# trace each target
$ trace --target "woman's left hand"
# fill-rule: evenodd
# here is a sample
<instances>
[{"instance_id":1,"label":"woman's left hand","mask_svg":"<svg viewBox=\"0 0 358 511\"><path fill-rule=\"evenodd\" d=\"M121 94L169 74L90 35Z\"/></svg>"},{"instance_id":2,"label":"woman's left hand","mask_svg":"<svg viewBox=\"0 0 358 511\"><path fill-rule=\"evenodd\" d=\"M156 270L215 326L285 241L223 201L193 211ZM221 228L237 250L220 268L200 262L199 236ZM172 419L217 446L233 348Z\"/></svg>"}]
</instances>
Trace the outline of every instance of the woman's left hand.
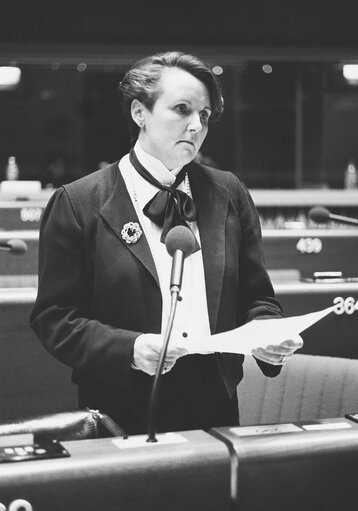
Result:
<instances>
[{"instance_id":1,"label":"woman's left hand","mask_svg":"<svg viewBox=\"0 0 358 511\"><path fill-rule=\"evenodd\" d=\"M267 363L274 365L284 365L287 361L291 359L295 351L303 347L303 339L298 333L294 338L288 339L277 345L269 345L264 347L260 347L252 350L251 354L256 358Z\"/></svg>"}]
</instances>

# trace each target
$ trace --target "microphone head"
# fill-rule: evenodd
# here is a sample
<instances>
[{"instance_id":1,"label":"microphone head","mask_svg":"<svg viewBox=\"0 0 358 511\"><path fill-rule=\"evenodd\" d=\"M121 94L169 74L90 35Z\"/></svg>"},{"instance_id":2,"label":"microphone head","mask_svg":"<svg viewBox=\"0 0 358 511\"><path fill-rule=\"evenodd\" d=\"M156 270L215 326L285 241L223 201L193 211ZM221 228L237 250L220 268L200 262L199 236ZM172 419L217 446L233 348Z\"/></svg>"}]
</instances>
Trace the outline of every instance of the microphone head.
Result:
<instances>
[{"instance_id":1,"label":"microphone head","mask_svg":"<svg viewBox=\"0 0 358 511\"><path fill-rule=\"evenodd\" d=\"M7 241L7 244L10 248L10 252L15 255L20 255L24 254L27 250L27 246L25 242L23 240L19 239L11 239Z\"/></svg>"},{"instance_id":2,"label":"microphone head","mask_svg":"<svg viewBox=\"0 0 358 511\"><path fill-rule=\"evenodd\" d=\"M165 243L168 253L172 256L174 255L175 251L180 250L183 252L185 257L186 257L194 252L195 246L196 241L194 235L189 227L183 226L174 226L168 233L165 239Z\"/></svg>"},{"instance_id":3,"label":"microphone head","mask_svg":"<svg viewBox=\"0 0 358 511\"><path fill-rule=\"evenodd\" d=\"M309 218L315 222L318 223L325 223L329 221L330 221L330 214L329 212L326 208L318 206L313 208L309 211Z\"/></svg>"}]
</instances>

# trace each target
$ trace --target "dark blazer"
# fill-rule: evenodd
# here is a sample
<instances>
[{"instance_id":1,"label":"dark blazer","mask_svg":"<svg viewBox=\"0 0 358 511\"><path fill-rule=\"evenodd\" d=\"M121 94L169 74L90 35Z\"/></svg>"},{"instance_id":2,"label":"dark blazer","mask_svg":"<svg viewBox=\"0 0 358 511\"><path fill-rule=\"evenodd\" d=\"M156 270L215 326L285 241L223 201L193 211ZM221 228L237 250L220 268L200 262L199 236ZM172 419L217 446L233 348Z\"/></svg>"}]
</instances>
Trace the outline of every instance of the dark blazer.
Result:
<instances>
[{"instance_id":1,"label":"dark blazer","mask_svg":"<svg viewBox=\"0 0 358 511\"><path fill-rule=\"evenodd\" d=\"M74 369L74 381L78 383L89 378L109 383L119 388L128 388L131 384L131 363L135 338L142 333L159 333L161 328L162 301L155 265L144 233L136 244L129 245L122 239L121 230L126 222L139 221L116 163L58 189L52 196L45 211L40 231L39 280L38 296L31 316L31 325L47 349L60 360ZM244 184L234 174L191 163L190 183L197 210L204 265L211 332L215 333L232 329L254 318L282 315L280 306L275 299L271 283L264 267L259 220L256 209ZM242 377L243 355L217 354L220 371L228 392L232 395ZM279 373L281 366L274 366L258 361L263 373L272 377Z\"/></svg>"}]
</instances>

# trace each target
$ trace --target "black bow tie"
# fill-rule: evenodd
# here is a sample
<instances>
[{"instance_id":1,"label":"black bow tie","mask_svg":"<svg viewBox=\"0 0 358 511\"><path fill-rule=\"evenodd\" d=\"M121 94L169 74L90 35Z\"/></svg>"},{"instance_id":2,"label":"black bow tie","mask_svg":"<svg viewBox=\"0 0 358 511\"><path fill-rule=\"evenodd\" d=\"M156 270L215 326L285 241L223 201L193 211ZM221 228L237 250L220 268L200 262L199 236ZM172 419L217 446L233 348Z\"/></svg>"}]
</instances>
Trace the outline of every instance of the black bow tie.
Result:
<instances>
[{"instance_id":1,"label":"black bow tie","mask_svg":"<svg viewBox=\"0 0 358 511\"><path fill-rule=\"evenodd\" d=\"M168 232L173 226L182 225L189 227L187 222L196 221L196 210L195 203L189 195L182 191L175 188L184 180L186 174L189 170L188 166L184 166L178 174L173 185L169 186L163 185L151 175L139 161L133 148L130 151L130 162L139 174L147 181L159 189L153 198L144 206L143 213L156 224L162 227L161 242L165 243L165 239ZM196 250L200 249L199 245L196 241Z\"/></svg>"}]
</instances>

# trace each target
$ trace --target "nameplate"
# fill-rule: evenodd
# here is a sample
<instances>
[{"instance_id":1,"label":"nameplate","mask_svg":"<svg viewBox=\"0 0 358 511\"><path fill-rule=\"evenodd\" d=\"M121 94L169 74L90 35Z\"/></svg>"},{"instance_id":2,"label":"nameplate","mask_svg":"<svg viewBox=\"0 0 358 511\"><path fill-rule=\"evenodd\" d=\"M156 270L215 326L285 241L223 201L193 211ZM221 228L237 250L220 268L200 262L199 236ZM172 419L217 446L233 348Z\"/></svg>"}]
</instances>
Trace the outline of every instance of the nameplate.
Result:
<instances>
[{"instance_id":1,"label":"nameplate","mask_svg":"<svg viewBox=\"0 0 358 511\"><path fill-rule=\"evenodd\" d=\"M333 422L331 423L324 423L314 424L302 425L302 428L307 431L324 430L330 430L349 429L353 426L346 422Z\"/></svg>"},{"instance_id":2,"label":"nameplate","mask_svg":"<svg viewBox=\"0 0 358 511\"><path fill-rule=\"evenodd\" d=\"M298 432L303 431L299 427L293 424L275 424L273 425L251 426L230 428L230 431L234 434L241 437L244 436L252 436L259 435L276 434Z\"/></svg>"},{"instance_id":3,"label":"nameplate","mask_svg":"<svg viewBox=\"0 0 358 511\"><path fill-rule=\"evenodd\" d=\"M41 190L41 181L10 180L12 181L2 181L0 184L0 193L17 194L24 194L28 195L34 193L39 193Z\"/></svg>"}]
</instances>

